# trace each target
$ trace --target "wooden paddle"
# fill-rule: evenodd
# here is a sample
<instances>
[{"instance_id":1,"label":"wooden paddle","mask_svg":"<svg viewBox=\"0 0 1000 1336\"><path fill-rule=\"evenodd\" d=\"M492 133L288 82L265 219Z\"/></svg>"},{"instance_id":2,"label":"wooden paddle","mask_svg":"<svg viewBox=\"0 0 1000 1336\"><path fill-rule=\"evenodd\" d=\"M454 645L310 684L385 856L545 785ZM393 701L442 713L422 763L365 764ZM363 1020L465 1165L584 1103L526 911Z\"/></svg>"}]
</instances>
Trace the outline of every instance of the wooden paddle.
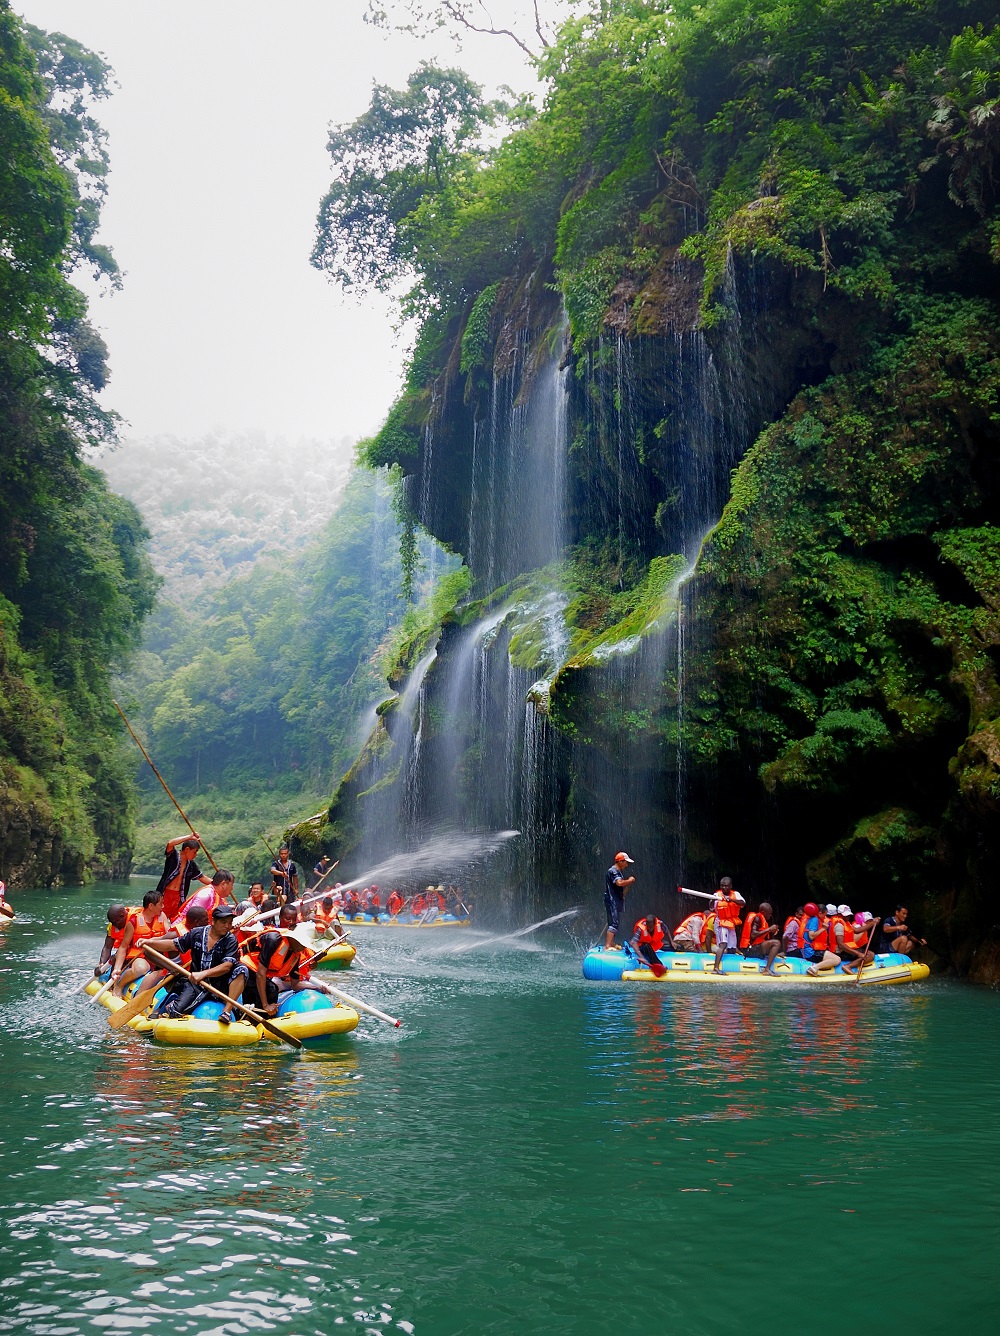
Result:
<instances>
[{"instance_id":1,"label":"wooden paddle","mask_svg":"<svg viewBox=\"0 0 1000 1336\"><path fill-rule=\"evenodd\" d=\"M302 1042L239 1001L233 1001L227 994L220 991L204 980L198 981L192 973L177 963L167 958L151 947L145 946L143 950L146 956L170 972L186 979L225 1004L250 1017L254 1023L260 1023L267 1032L296 1049L301 1049Z\"/></svg>"},{"instance_id":2,"label":"wooden paddle","mask_svg":"<svg viewBox=\"0 0 1000 1336\"><path fill-rule=\"evenodd\" d=\"M865 957L874 940L875 933L877 926L881 921L881 916L872 920L870 924L870 931L865 943L862 954L855 977L855 986L859 985ZM874 950L873 953L873 964L874 962Z\"/></svg>"},{"instance_id":3,"label":"wooden paddle","mask_svg":"<svg viewBox=\"0 0 1000 1336\"><path fill-rule=\"evenodd\" d=\"M113 1012L109 1017L108 1024L111 1029L118 1029L125 1025L138 1014L145 1011L153 1000L158 988L148 988L137 992L123 1003L122 1007Z\"/></svg>"}]
</instances>

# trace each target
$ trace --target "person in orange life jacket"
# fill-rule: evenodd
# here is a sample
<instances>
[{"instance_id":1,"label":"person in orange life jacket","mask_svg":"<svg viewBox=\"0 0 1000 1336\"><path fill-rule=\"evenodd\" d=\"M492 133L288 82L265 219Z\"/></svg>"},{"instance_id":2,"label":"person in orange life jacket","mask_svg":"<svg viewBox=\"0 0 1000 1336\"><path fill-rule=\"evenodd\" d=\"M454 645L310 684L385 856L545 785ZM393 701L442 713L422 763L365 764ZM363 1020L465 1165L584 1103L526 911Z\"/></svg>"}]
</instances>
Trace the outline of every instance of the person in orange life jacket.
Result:
<instances>
[{"instance_id":1,"label":"person in orange life jacket","mask_svg":"<svg viewBox=\"0 0 1000 1336\"><path fill-rule=\"evenodd\" d=\"M108 923L106 935L98 965L94 969L94 977L100 977L104 972L109 962L116 953L122 941L130 913L135 912L135 907L129 907L122 904L115 904L108 907L106 918Z\"/></svg>"},{"instance_id":2,"label":"person in orange life jacket","mask_svg":"<svg viewBox=\"0 0 1000 1336\"><path fill-rule=\"evenodd\" d=\"M125 987L149 971L150 966L142 955L142 943L170 932L172 923L162 911L163 895L157 889L146 893L143 899L142 908L130 913L121 942L117 949L112 967L111 976L113 982L112 995L121 998Z\"/></svg>"},{"instance_id":3,"label":"person in orange life jacket","mask_svg":"<svg viewBox=\"0 0 1000 1336\"><path fill-rule=\"evenodd\" d=\"M168 841L165 848L164 869L156 889L162 892L164 899L164 911L170 919L176 918L181 911L182 903L188 899L192 880L198 880L204 885L209 885L209 878L201 872L194 860L200 845L200 839L195 833Z\"/></svg>"},{"instance_id":4,"label":"person in orange life jacket","mask_svg":"<svg viewBox=\"0 0 1000 1336\"><path fill-rule=\"evenodd\" d=\"M806 905L807 917L802 925L799 937L799 949L803 958L812 963L822 960L825 953L827 941L827 913L820 905ZM816 909L814 914L808 914L810 908ZM836 907L830 906L834 911Z\"/></svg>"},{"instance_id":5,"label":"person in orange life jacket","mask_svg":"<svg viewBox=\"0 0 1000 1336\"><path fill-rule=\"evenodd\" d=\"M910 956L917 944L927 946L927 940L917 937L908 920L908 908L904 905L897 905L894 915L887 917L882 924L882 949Z\"/></svg>"},{"instance_id":6,"label":"person in orange life jacket","mask_svg":"<svg viewBox=\"0 0 1000 1336\"><path fill-rule=\"evenodd\" d=\"M280 991L299 991L309 988L332 995L331 990L327 985L308 977L308 971L303 969L300 962L312 954L310 948L293 934L298 922L298 908L289 902L281 907L277 930L263 932L256 942L248 942L240 963L247 975L243 999L247 1005L258 1006L271 1016L276 1015Z\"/></svg>"},{"instance_id":7,"label":"person in orange life jacket","mask_svg":"<svg viewBox=\"0 0 1000 1336\"><path fill-rule=\"evenodd\" d=\"M807 908L814 910L818 907L814 905L799 906L793 915L786 919L782 932L782 949L781 954L787 957L800 957L799 938L802 927L802 921L806 913Z\"/></svg>"},{"instance_id":8,"label":"person in orange life jacket","mask_svg":"<svg viewBox=\"0 0 1000 1336\"><path fill-rule=\"evenodd\" d=\"M282 845L279 850L278 858L274 860L270 869L273 880L272 890L276 892L279 898L286 901L297 899L299 891L299 878L297 865L290 859L290 851L288 845Z\"/></svg>"},{"instance_id":9,"label":"person in orange life jacket","mask_svg":"<svg viewBox=\"0 0 1000 1336\"><path fill-rule=\"evenodd\" d=\"M624 909L625 896L629 888L635 881L635 876L625 877L625 869L635 862L623 851L616 854L613 863L606 873L605 900L607 923L604 946L605 950L622 950L615 940L620 928L621 915Z\"/></svg>"},{"instance_id":10,"label":"person in orange life jacket","mask_svg":"<svg viewBox=\"0 0 1000 1336\"><path fill-rule=\"evenodd\" d=\"M853 941L853 926L848 921L851 912L849 907L827 904L826 909L825 937L821 934L813 939L814 953L818 948L818 944L823 943L823 952L818 958L814 955L813 962L806 971L813 977L822 972L829 972L835 969L844 961L854 959Z\"/></svg>"},{"instance_id":11,"label":"person in orange life jacket","mask_svg":"<svg viewBox=\"0 0 1000 1336\"><path fill-rule=\"evenodd\" d=\"M239 945L231 927L236 909L230 904L216 906L209 926L196 927L177 938L164 939L149 944L164 954L179 955L190 953L192 979L174 976L168 988L167 996L152 1015L170 1018L189 1014L202 1002L212 997L200 984L208 981L218 990L227 991L231 1000L239 1000L249 977L249 969L239 961ZM218 1019L223 1025L232 1021L232 1006L226 1005Z\"/></svg>"},{"instance_id":12,"label":"person in orange life jacket","mask_svg":"<svg viewBox=\"0 0 1000 1336\"><path fill-rule=\"evenodd\" d=\"M196 928L208 926L209 922L209 913L203 905L198 904L190 906L184 917L183 932L190 932ZM167 970L153 967L145 974L137 986L136 992L139 993L157 989L165 979L174 979ZM186 968L191 966L191 951L185 951L180 954L178 962ZM168 938L158 939L170 943L176 942L181 933L177 933ZM157 939L153 939L147 944L158 950ZM174 950L165 950L163 954L172 955ZM176 919L173 926L176 931Z\"/></svg>"},{"instance_id":13,"label":"person in orange life jacket","mask_svg":"<svg viewBox=\"0 0 1000 1336\"><path fill-rule=\"evenodd\" d=\"M313 915L313 920L316 936L334 936L338 938L343 937L344 931L337 914L332 897L328 896L323 898Z\"/></svg>"},{"instance_id":14,"label":"person in orange life jacket","mask_svg":"<svg viewBox=\"0 0 1000 1336\"><path fill-rule=\"evenodd\" d=\"M859 914L850 919L850 907L841 904L838 908L838 915L844 916L843 951L838 944L837 950L843 962L843 973L853 974L875 960L870 941L873 934L873 921L870 913L866 918Z\"/></svg>"},{"instance_id":15,"label":"person in orange life jacket","mask_svg":"<svg viewBox=\"0 0 1000 1336\"><path fill-rule=\"evenodd\" d=\"M663 948L665 940L670 950L674 949L669 931L663 923L655 914L649 913L635 924L634 933L630 944L636 955L651 964L661 965L657 953Z\"/></svg>"},{"instance_id":16,"label":"person in orange life jacket","mask_svg":"<svg viewBox=\"0 0 1000 1336\"><path fill-rule=\"evenodd\" d=\"M740 949L747 957L765 960L764 973L775 975L774 963L781 951L781 943L778 939L778 926L772 922L773 909L769 902L763 902L758 910L747 914L740 939Z\"/></svg>"},{"instance_id":17,"label":"person in orange life jacket","mask_svg":"<svg viewBox=\"0 0 1000 1336\"><path fill-rule=\"evenodd\" d=\"M265 897L263 885L259 880L250 884L247 898L239 902L235 916L240 917L249 914L251 910L255 910L259 913L263 911L263 904Z\"/></svg>"},{"instance_id":18,"label":"person in orange life jacket","mask_svg":"<svg viewBox=\"0 0 1000 1336\"><path fill-rule=\"evenodd\" d=\"M722 973L721 965L722 957L728 949L736 950L737 942L737 929L741 921L740 910L745 902L742 896L734 890L731 878L722 877L714 897L715 919L714 929L715 939L715 960L713 972L717 974Z\"/></svg>"},{"instance_id":19,"label":"person in orange life jacket","mask_svg":"<svg viewBox=\"0 0 1000 1336\"><path fill-rule=\"evenodd\" d=\"M393 889L390 893L387 902L387 911L391 917L397 917L403 906L404 900L398 889Z\"/></svg>"},{"instance_id":20,"label":"person in orange life jacket","mask_svg":"<svg viewBox=\"0 0 1000 1336\"><path fill-rule=\"evenodd\" d=\"M696 952L701 950L701 941L706 915L704 911L698 910L686 917L673 932L673 949L677 951Z\"/></svg>"},{"instance_id":21,"label":"person in orange life jacket","mask_svg":"<svg viewBox=\"0 0 1000 1336\"><path fill-rule=\"evenodd\" d=\"M344 910L348 917L353 918L361 911L361 903L356 889L350 888L344 894Z\"/></svg>"},{"instance_id":22,"label":"person in orange life jacket","mask_svg":"<svg viewBox=\"0 0 1000 1336\"><path fill-rule=\"evenodd\" d=\"M369 911L378 922L381 910L381 899L378 886L373 883L370 889L370 893L367 907Z\"/></svg>"}]
</instances>

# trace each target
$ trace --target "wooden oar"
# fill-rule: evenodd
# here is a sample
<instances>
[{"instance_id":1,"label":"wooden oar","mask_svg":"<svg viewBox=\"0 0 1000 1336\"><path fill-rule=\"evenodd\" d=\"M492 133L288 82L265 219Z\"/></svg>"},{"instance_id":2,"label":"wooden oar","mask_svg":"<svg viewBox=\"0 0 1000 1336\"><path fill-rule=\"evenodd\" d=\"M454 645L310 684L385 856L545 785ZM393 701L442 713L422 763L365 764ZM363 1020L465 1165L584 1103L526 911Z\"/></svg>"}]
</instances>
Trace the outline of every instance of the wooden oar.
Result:
<instances>
[{"instance_id":1,"label":"wooden oar","mask_svg":"<svg viewBox=\"0 0 1000 1336\"><path fill-rule=\"evenodd\" d=\"M297 1049L302 1047L301 1041L241 1003L233 1000L226 994L215 988L206 981L195 979L192 973L177 963L164 956L149 946L145 946L143 950L145 955L172 973L183 977L225 1004L248 1016L275 1037Z\"/></svg>"},{"instance_id":2,"label":"wooden oar","mask_svg":"<svg viewBox=\"0 0 1000 1336\"><path fill-rule=\"evenodd\" d=\"M881 917L871 920L871 928L863 949L861 959L856 973L855 982L855 986L859 985L865 958L871 945L874 940L875 931L877 926L881 921ZM873 965L874 963L874 950L873 953Z\"/></svg>"},{"instance_id":3,"label":"wooden oar","mask_svg":"<svg viewBox=\"0 0 1000 1336\"><path fill-rule=\"evenodd\" d=\"M204 845L186 814L182 809L143 745L132 728L124 712L117 701L112 701L116 709L121 716L130 734L180 815L192 833L198 840L205 855L215 871L219 871L218 866L210 853Z\"/></svg>"},{"instance_id":4,"label":"wooden oar","mask_svg":"<svg viewBox=\"0 0 1000 1336\"><path fill-rule=\"evenodd\" d=\"M339 990L327 985L327 991L353 1008L371 1014L377 1018L398 1028L401 1026L401 1021Z\"/></svg>"},{"instance_id":5,"label":"wooden oar","mask_svg":"<svg viewBox=\"0 0 1000 1336\"><path fill-rule=\"evenodd\" d=\"M90 996L90 1003L92 1004L98 1002L101 997L111 988L116 980L109 978L94 995Z\"/></svg>"},{"instance_id":6,"label":"wooden oar","mask_svg":"<svg viewBox=\"0 0 1000 1336\"><path fill-rule=\"evenodd\" d=\"M108 1022L110 1029L119 1029L140 1013L145 1011L153 1000L158 989L151 987L137 992L123 1003L123 1006L112 1013L109 1018Z\"/></svg>"}]
</instances>

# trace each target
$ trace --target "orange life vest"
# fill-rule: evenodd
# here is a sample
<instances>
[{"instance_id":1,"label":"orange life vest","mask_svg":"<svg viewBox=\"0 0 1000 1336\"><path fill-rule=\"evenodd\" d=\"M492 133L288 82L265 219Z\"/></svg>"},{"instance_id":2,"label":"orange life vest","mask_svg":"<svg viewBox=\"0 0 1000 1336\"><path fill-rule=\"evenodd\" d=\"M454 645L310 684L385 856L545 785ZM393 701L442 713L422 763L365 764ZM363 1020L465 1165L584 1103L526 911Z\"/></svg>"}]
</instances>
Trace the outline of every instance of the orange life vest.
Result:
<instances>
[{"instance_id":1,"label":"orange life vest","mask_svg":"<svg viewBox=\"0 0 1000 1336\"><path fill-rule=\"evenodd\" d=\"M815 936L810 940L806 935L805 927L803 928L802 937L804 944L811 947L815 952L820 953L828 949L828 944L831 934L829 920L825 925L820 920L820 926Z\"/></svg>"},{"instance_id":2,"label":"orange life vest","mask_svg":"<svg viewBox=\"0 0 1000 1336\"><path fill-rule=\"evenodd\" d=\"M828 927L828 936L829 950L837 953L839 946L836 936L835 929L836 924L841 924L843 929L843 944L846 949L855 944L855 937L853 925L841 916L837 915L829 920Z\"/></svg>"},{"instance_id":3,"label":"orange life vest","mask_svg":"<svg viewBox=\"0 0 1000 1336\"><path fill-rule=\"evenodd\" d=\"M699 942L703 939L704 917L703 913L699 911L695 911L682 921L674 931L675 938L679 935L684 937L688 937ZM697 935L690 932L689 927L695 919L702 919Z\"/></svg>"},{"instance_id":4,"label":"orange life vest","mask_svg":"<svg viewBox=\"0 0 1000 1336\"><path fill-rule=\"evenodd\" d=\"M801 950L807 945L805 934L807 925L811 916L807 914L803 914L798 920L799 926L798 937L797 941L798 949Z\"/></svg>"},{"instance_id":5,"label":"orange life vest","mask_svg":"<svg viewBox=\"0 0 1000 1336\"><path fill-rule=\"evenodd\" d=\"M645 917L636 923L633 933L638 936L640 945L652 945L656 952L662 949L665 937L665 931L664 926L658 917L655 921L653 932L648 932Z\"/></svg>"},{"instance_id":6,"label":"orange life vest","mask_svg":"<svg viewBox=\"0 0 1000 1336\"><path fill-rule=\"evenodd\" d=\"M301 944L291 935L279 929L269 929L281 932L282 940L272 954L266 966L266 974L269 979L282 979L288 977L296 967L304 954ZM242 962L256 973L259 963L260 948L258 943L256 947L240 957Z\"/></svg>"},{"instance_id":7,"label":"orange life vest","mask_svg":"<svg viewBox=\"0 0 1000 1336\"><path fill-rule=\"evenodd\" d=\"M418 916L425 912L427 908L427 902L423 895L418 895L411 901L411 915Z\"/></svg>"},{"instance_id":8,"label":"orange life vest","mask_svg":"<svg viewBox=\"0 0 1000 1336\"><path fill-rule=\"evenodd\" d=\"M404 902L402 896L396 891L392 891L388 897L387 908L390 914L394 916L401 910Z\"/></svg>"},{"instance_id":9,"label":"orange life vest","mask_svg":"<svg viewBox=\"0 0 1000 1336\"><path fill-rule=\"evenodd\" d=\"M770 926L762 913L756 911L749 914L745 920L739 944L741 951L749 946L758 944L769 940L770 934L768 930Z\"/></svg>"},{"instance_id":10,"label":"orange life vest","mask_svg":"<svg viewBox=\"0 0 1000 1336\"><path fill-rule=\"evenodd\" d=\"M336 912L332 910L328 912L319 907L314 914L314 923L317 931L325 931L336 918Z\"/></svg>"},{"instance_id":11,"label":"orange life vest","mask_svg":"<svg viewBox=\"0 0 1000 1336\"><path fill-rule=\"evenodd\" d=\"M734 928L741 922L740 915L740 903L734 899L723 898L715 901L715 908L717 919L722 926Z\"/></svg>"},{"instance_id":12,"label":"orange life vest","mask_svg":"<svg viewBox=\"0 0 1000 1336\"><path fill-rule=\"evenodd\" d=\"M107 925L107 937L111 941L113 953L121 946L125 931L132 916L140 912L140 908L135 906L127 906L125 923L120 929L116 928L109 922Z\"/></svg>"},{"instance_id":13,"label":"orange life vest","mask_svg":"<svg viewBox=\"0 0 1000 1336\"><path fill-rule=\"evenodd\" d=\"M142 954L141 943L170 933L172 929L171 922L163 912L159 911L151 924L146 921L141 908L130 915L129 921L134 925L133 935L131 944L126 953L126 962L130 962Z\"/></svg>"}]
</instances>

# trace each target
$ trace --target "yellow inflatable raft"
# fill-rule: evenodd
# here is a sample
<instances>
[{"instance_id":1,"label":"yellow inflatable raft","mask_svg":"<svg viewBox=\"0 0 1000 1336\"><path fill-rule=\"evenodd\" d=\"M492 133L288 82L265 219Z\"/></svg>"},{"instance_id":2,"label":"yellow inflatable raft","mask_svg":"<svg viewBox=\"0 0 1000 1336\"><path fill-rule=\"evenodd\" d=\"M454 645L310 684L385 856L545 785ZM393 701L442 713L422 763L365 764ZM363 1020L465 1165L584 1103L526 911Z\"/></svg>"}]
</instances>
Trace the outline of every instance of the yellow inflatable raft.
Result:
<instances>
[{"instance_id":1,"label":"yellow inflatable raft","mask_svg":"<svg viewBox=\"0 0 1000 1336\"><path fill-rule=\"evenodd\" d=\"M236 1018L227 1026L216 1019L222 1010L222 1003L209 998L200 1004L191 1015L178 1018L147 1019L141 1015L128 1021L128 1027L162 1044L204 1047L244 1047L266 1039L278 1044L282 1043L262 1027ZM359 1015L354 1009L334 1002L324 994L314 990L305 990L282 997L274 1021L282 1030L303 1042L313 1042L353 1031L359 1023ZM125 1004L107 991L99 1000L112 1013ZM99 991L101 984L93 979L84 989L91 997Z\"/></svg>"}]
</instances>

